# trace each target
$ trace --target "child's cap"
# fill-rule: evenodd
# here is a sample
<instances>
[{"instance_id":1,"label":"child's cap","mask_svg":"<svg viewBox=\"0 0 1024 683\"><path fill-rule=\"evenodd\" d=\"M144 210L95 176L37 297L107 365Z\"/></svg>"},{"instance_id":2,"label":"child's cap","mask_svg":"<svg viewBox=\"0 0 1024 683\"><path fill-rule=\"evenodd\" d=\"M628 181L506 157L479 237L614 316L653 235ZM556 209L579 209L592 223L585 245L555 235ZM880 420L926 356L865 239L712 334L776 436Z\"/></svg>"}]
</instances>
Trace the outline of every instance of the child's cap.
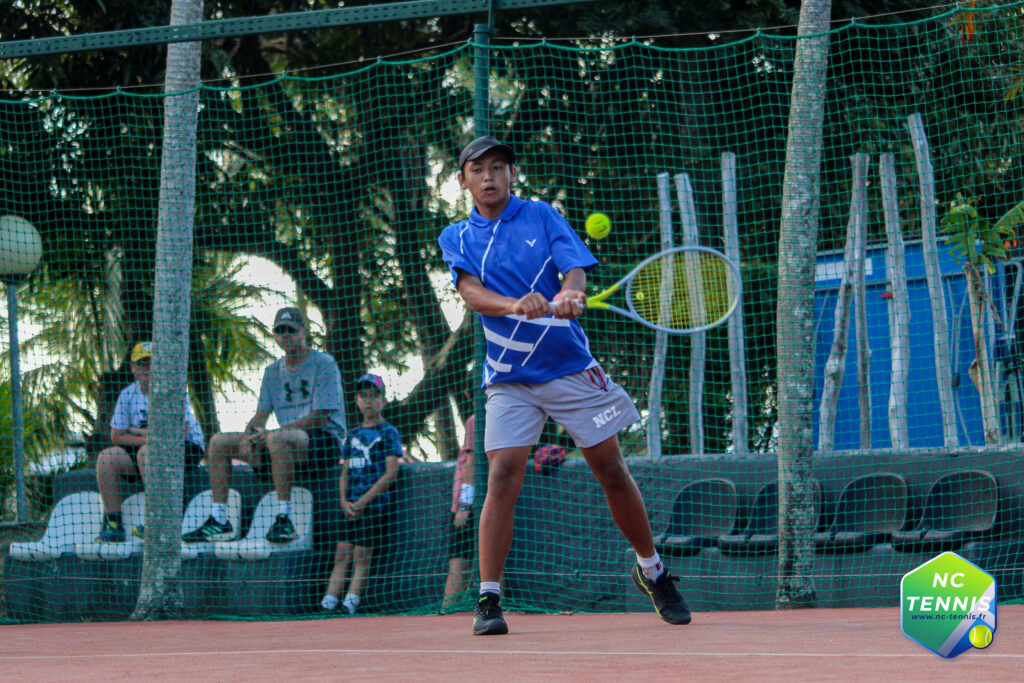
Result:
<instances>
[{"instance_id":1,"label":"child's cap","mask_svg":"<svg viewBox=\"0 0 1024 683\"><path fill-rule=\"evenodd\" d=\"M383 395L385 392L385 385L383 379L378 375L367 373L356 380L356 392L360 391L366 388L373 388L379 390Z\"/></svg>"}]
</instances>

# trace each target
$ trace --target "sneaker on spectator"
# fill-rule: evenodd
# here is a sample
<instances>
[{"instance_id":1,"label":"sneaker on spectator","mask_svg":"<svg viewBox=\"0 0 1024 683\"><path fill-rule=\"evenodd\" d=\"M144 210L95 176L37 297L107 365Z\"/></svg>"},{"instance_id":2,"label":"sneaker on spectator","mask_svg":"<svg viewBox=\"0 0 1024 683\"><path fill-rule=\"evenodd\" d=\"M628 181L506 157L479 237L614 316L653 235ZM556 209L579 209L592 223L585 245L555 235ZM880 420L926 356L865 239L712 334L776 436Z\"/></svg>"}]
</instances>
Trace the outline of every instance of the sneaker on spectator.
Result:
<instances>
[{"instance_id":1,"label":"sneaker on spectator","mask_svg":"<svg viewBox=\"0 0 1024 683\"><path fill-rule=\"evenodd\" d=\"M104 523L100 533L94 541L99 543L116 542L120 543L125 541L125 531L122 525L114 521L107 519Z\"/></svg>"},{"instance_id":2,"label":"sneaker on spectator","mask_svg":"<svg viewBox=\"0 0 1024 683\"><path fill-rule=\"evenodd\" d=\"M285 514L278 514L274 522L268 531L265 537L268 542L273 543L286 543L294 540L298 538L298 534L289 516Z\"/></svg>"},{"instance_id":3,"label":"sneaker on spectator","mask_svg":"<svg viewBox=\"0 0 1024 683\"><path fill-rule=\"evenodd\" d=\"M486 592L480 595L474 611L473 626L473 635L500 635L508 633L508 628L503 616L502 610L500 606L500 597L497 593Z\"/></svg>"},{"instance_id":4,"label":"sneaker on spectator","mask_svg":"<svg viewBox=\"0 0 1024 683\"><path fill-rule=\"evenodd\" d=\"M671 576L667 570L663 571L656 581L652 581L643 574L640 565L634 565L631 573L631 577L635 585L651 599L657 613L663 620L671 624L682 625L690 623L691 615L683 599L674 584L680 579Z\"/></svg>"},{"instance_id":5,"label":"sneaker on spectator","mask_svg":"<svg viewBox=\"0 0 1024 683\"><path fill-rule=\"evenodd\" d=\"M216 541L223 540L231 540L234 536L234 531L230 521L223 523L217 522L215 518L211 515L206 520L203 525L196 529L183 535L182 540L187 543Z\"/></svg>"}]
</instances>

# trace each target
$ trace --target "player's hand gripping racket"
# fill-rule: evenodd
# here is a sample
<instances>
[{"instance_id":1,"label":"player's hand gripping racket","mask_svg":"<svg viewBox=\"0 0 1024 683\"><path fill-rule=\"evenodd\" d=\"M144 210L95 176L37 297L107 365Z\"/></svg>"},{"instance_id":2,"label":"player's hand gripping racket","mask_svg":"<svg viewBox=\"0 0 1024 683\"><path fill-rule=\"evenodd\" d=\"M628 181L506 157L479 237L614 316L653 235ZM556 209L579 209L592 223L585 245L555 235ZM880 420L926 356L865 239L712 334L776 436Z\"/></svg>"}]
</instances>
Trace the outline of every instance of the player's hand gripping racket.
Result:
<instances>
[{"instance_id":1,"label":"player's hand gripping racket","mask_svg":"<svg viewBox=\"0 0 1024 683\"><path fill-rule=\"evenodd\" d=\"M608 310L632 319L654 329L675 334L691 334L711 329L725 322L739 306L742 290L741 274L737 264L716 249L699 246L685 246L665 250L646 258L615 284L594 296L587 297L584 305L588 308ZM608 304L604 301L624 286L627 309ZM551 302L552 310L558 304Z\"/></svg>"}]
</instances>

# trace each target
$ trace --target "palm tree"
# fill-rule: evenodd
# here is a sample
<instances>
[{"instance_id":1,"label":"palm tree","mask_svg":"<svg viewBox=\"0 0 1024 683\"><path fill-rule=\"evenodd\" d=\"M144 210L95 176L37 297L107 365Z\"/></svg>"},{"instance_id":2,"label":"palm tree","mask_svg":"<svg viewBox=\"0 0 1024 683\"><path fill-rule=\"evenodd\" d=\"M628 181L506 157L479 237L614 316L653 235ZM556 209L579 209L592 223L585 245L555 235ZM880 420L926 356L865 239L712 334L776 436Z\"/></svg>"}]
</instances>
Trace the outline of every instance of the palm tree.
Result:
<instances>
[{"instance_id":1,"label":"palm tree","mask_svg":"<svg viewBox=\"0 0 1024 683\"><path fill-rule=\"evenodd\" d=\"M802 3L798 32L801 36L796 49L787 145L779 249L779 267L777 321L779 438L778 443L779 515L778 581L776 603L779 608L801 607L813 602L814 516L812 473L812 414L814 346L814 258L817 248L826 75L829 47L830 0L806 0Z\"/></svg>"},{"instance_id":2,"label":"palm tree","mask_svg":"<svg viewBox=\"0 0 1024 683\"><path fill-rule=\"evenodd\" d=\"M184 449L181 437L182 412L184 408L188 359L193 230L196 189L197 134L201 48L201 42L168 44L165 83L163 150L160 179L159 208L154 293L154 356L150 397L147 480L146 538L139 598L131 619L144 620L181 616L183 609L182 594L178 582L181 567L180 536ZM202 20L203 0L172 0L170 25L196 23Z\"/></svg>"}]
</instances>

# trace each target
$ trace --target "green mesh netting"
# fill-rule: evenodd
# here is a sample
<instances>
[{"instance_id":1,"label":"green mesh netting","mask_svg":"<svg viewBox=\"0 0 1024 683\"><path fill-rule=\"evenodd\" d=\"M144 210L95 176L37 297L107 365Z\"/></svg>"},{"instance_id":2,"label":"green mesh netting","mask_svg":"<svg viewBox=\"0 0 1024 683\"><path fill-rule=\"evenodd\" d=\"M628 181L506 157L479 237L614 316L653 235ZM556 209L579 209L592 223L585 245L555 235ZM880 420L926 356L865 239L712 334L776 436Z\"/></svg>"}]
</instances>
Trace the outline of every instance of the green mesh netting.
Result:
<instances>
[{"instance_id":1,"label":"green mesh netting","mask_svg":"<svg viewBox=\"0 0 1024 683\"><path fill-rule=\"evenodd\" d=\"M237 539L181 546L179 606L188 617L274 617L317 614L337 559L337 597L359 593L358 615L471 610L476 590L475 541L452 550L454 459L463 440L462 422L479 407L480 336L450 284L436 242L439 231L471 208L455 181L457 151L474 136L474 44L419 60L387 61L323 78L280 77L253 85L201 88L188 378L189 402L208 452L214 433L241 431L254 414L262 370L281 354L271 332L276 309L296 305L308 319L309 344L337 361L349 427L357 427L356 379L368 371L384 375L389 404L382 415L400 434L406 456L361 552L341 546L337 464L312 458L296 469L290 509L299 539L269 546L263 537L280 509L267 473L234 463L226 506ZM1024 127L1020 4L894 26L848 25L831 32L818 247L816 256L814 374L816 528L811 579L819 606L895 605L902 575L943 549L952 549L997 575L1001 600L1022 598L1020 502L1024 485L1018 447L1024 435L1020 318L1023 268L1013 233L984 231L1024 199ZM644 419L619 435L632 472L645 497L657 544L691 606L697 610L771 608L779 575L776 438L788 424L776 407L776 260L795 38L762 35L705 49L674 50L635 42L594 49L497 43L488 49L490 129L520 153L519 196L553 203L603 263L588 279L591 293L608 286L665 244L700 244L729 252L742 265L744 301L730 323L699 336L667 337L620 317L592 312L584 322L596 358L636 401ZM108 513L120 498L125 541L97 543L105 519L96 464L111 457L111 421L121 390L133 381L129 350L153 335L155 258L164 97L116 91L99 97L56 93L34 100L0 101L0 213L31 221L42 237L42 263L27 279L12 278L19 314L24 433L23 474L17 477L10 364L0 365L0 498L5 535L0 618L23 621L125 618L135 607L144 563L157 561L130 529L145 523L143 483L120 475L106 489ZM608 514L602 493L565 431L549 422L540 443L566 448L567 460L529 463L505 575L506 609L617 611L651 609L626 575L635 558ZM193 531L212 511L207 461L185 472L181 502L160 510ZM944 242L946 224L985 241L990 268L966 271ZM34 255L14 220L5 221L1 263L13 272ZM593 211L611 216L612 233L600 242L585 236L584 219ZM484 497L486 461L477 457L471 529ZM940 240L922 239L923 205L936 207ZM853 225L866 228L863 255L843 250ZM933 191L919 169L925 152L931 159ZM979 383L979 353L985 358L990 389ZM935 310L945 314L946 336L936 337ZM983 298L972 310L968 282ZM367 459L352 450L350 470Z\"/></svg>"}]
</instances>

